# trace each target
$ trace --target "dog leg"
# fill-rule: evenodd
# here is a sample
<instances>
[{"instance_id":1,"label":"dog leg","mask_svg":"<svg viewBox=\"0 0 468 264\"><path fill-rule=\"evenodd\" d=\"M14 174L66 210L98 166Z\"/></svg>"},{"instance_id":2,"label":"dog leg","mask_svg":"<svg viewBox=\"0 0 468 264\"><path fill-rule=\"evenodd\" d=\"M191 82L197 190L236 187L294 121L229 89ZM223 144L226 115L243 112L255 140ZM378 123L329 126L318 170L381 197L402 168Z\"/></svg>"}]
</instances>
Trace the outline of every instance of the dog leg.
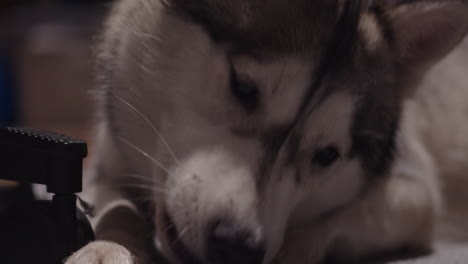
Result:
<instances>
[{"instance_id":1,"label":"dog leg","mask_svg":"<svg viewBox=\"0 0 468 264\"><path fill-rule=\"evenodd\" d=\"M110 203L101 210L101 215L99 215L95 228L96 237L97 241L89 244L74 254L67 260L66 264L79 264L83 263L90 264L143 264L150 263L150 257L148 252L151 252L147 243L150 230L145 221L138 213L131 203L125 200L119 200Z\"/></svg>"},{"instance_id":2,"label":"dog leg","mask_svg":"<svg viewBox=\"0 0 468 264\"><path fill-rule=\"evenodd\" d=\"M134 259L131 253L124 247L112 242L102 241L97 241L89 244L73 254L72 256L68 258L65 264L135 264Z\"/></svg>"}]
</instances>

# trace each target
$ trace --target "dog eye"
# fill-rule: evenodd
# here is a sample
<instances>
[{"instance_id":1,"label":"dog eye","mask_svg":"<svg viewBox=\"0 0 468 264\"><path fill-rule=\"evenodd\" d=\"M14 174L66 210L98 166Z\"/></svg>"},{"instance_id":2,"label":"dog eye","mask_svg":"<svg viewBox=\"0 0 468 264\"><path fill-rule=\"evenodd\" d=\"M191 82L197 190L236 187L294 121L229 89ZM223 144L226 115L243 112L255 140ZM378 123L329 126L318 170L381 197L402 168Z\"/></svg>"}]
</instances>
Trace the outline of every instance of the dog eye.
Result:
<instances>
[{"instance_id":1,"label":"dog eye","mask_svg":"<svg viewBox=\"0 0 468 264\"><path fill-rule=\"evenodd\" d=\"M321 166L322 167L328 167L332 165L340 156L340 155L336 147L332 146L328 146L326 147L321 149L316 152L312 162Z\"/></svg>"},{"instance_id":2,"label":"dog eye","mask_svg":"<svg viewBox=\"0 0 468 264\"><path fill-rule=\"evenodd\" d=\"M235 72L232 68L231 73L230 85L231 89L234 96L239 103L249 111L253 111L258 105L259 97L259 93L258 89L256 85L250 82L240 80Z\"/></svg>"}]
</instances>

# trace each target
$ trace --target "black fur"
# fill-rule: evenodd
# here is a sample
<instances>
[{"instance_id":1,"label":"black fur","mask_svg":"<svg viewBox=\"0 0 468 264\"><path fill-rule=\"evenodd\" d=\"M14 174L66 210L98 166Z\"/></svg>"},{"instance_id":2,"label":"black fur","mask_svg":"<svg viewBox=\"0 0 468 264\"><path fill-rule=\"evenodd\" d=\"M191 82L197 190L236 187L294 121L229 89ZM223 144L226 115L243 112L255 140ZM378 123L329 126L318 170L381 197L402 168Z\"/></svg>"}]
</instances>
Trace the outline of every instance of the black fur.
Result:
<instances>
[{"instance_id":1,"label":"black fur","mask_svg":"<svg viewBox=\"0 0 468 264\"><path fill-rule=\"evenodd\" d=\"M331 36L338 17L335 1L325 0L314 1L306 0L291 1L277 0L222 0L202 0L198 1L186 0L168 0L169 4L173 10L205 28L216 43L227 43L232 49L231 53L242 53L258 58L272 59L271 55L292 54L304 54L319 55Z\"/></svg>"}]
</instances>

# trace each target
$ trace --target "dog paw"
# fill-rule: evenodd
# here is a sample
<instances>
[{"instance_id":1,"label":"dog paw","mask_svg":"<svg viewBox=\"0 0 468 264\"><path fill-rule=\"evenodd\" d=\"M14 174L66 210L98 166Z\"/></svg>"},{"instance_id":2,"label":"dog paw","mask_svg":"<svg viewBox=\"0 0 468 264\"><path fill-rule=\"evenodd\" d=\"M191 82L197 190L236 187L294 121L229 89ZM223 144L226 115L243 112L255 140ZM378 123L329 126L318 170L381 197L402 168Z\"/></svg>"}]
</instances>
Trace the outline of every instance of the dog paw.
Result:
<instances>
[{"instance_id":1,"label":"dog paw","mask_svg":"<svg viewBox=\"0 0 468 264\"><path fill-rule=\"evenodd\" d=\"M115 243L103 241L97 241L89 244L73 254L73 255L66 260L65 264L135 264L131 253L124 247Z\"/></svg>"}]
</instances>

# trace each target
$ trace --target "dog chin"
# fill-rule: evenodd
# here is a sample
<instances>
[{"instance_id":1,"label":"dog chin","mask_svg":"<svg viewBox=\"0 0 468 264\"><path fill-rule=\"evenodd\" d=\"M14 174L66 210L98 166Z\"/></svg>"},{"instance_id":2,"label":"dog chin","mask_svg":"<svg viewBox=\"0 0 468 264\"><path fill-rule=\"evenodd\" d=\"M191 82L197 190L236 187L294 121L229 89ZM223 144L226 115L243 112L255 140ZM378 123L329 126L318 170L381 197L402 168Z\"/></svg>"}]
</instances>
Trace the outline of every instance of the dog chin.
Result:
<instances>
[{"instance_id":1,"label":"dog chin","mask_svg":"<svg viewBox=\"0 0 468 264\"><path fill-rule=\"evenodd\" d=\"M180 234L178 229L176 225L164 207L158 207L157 210L157 249L161 251L161 253L173 263L184 264L205 264L191 252L189 248L180 238Z\"/></svg>"}]
</instances>

